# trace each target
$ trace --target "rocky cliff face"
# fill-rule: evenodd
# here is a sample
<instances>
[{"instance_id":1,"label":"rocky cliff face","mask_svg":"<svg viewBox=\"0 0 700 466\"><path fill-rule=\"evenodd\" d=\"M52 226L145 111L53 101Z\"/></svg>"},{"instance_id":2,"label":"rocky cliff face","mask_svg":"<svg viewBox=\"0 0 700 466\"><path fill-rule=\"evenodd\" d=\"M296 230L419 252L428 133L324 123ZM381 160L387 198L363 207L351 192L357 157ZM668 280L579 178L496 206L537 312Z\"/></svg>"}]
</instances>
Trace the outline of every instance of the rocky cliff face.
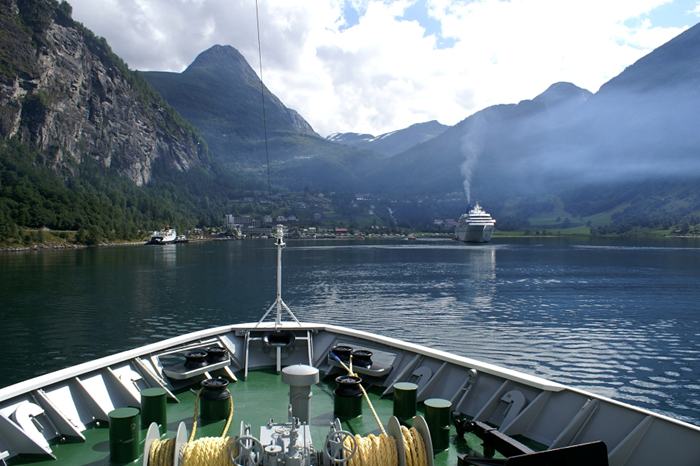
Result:
<instances>
[{"instance_id":1,"label":"rocky cliff face","mask_svg":"<svg viewBox=\"0 0 700 466\"><path fill-rule=\"evenodd\" d=\"M0 137L17 138L42 152L46 164L64 173L75 174L83 163L92 162L127 177L138 185L147 184L153 177L156 166L182 171L206 162L206 147L193 130L136 74L130 71L122 61L112 53L105 41L70 19L70 7L65 3L59 4L54 0L0 0Z\"/></svg>"}]
</instances>

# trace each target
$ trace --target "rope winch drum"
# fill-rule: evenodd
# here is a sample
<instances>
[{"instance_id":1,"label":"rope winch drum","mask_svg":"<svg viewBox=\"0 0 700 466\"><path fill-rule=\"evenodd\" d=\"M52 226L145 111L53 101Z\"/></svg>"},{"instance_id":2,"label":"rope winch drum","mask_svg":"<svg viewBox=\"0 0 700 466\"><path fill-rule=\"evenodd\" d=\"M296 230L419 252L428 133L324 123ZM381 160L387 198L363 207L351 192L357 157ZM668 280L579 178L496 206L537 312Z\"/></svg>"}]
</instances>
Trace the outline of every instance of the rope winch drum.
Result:
<instances>
[{"instance_id":1,"label":"rope winch drum","mask_svg":"<svg viewBox=\"0 0 700 466\"><path fill-rule=\"evenodd\" d=\"M359 387L373 415L381 433L380 435L371 434L365 437L354 435L354 447L348 435L344 437L345 451L352 450L353 454L348 456L343 462L350 466L367 466L378 464L385 466L433 466L432 446L429 429L421 416L414 417L414 426L410 428L400 425L396 417L391 418L389 424L389 434L383 426L371 400L361 383ZM350 366L346 365L339 357L331 353L332 357L345 369L350 377L358 377L352 369L353 356L350 356ZM333 430L329 436L334 434Z\"/></svg>"},{"instance_id":2,"label":"rope winch drum","mask_svg":"<svg viewBox=\"0 0 700 466\"><path fill-rule=\"evenodd\" d=\"M223 431L219 437L205 437L196 439L197 428L198 424L200 399L203 389L199 389L195 401L192 431L188 439L180 445L178 441L180 431L185 431L182 422L178 434L178 438L168 439L151 438L147 436L144 451L144 466L230 466L233 458L238 456L239 444L232 438L227 435L233 420L234 410L233 398L229 396L229 411ZM153 429L149 427L149 435Z\"/></svg>"}]
</instances>

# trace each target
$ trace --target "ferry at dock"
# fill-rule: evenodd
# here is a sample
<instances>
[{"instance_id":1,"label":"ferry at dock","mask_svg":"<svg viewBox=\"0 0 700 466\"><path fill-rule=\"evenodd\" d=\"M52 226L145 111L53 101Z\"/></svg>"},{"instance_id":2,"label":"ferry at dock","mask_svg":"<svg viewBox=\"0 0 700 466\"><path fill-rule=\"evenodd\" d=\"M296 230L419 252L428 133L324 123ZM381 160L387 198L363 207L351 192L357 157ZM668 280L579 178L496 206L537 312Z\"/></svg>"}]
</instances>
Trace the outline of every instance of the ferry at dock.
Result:
<instances>
[{"instance_id":1,"label":"ferry at dock","mask_svg":"<svg viewBox=\"0 0 700 466\"><path fill-rule=\"evenodd\" d=\"M152 234L148 244L158 244L158 245L175 243L177 241L178 237L175 229L167 229L160 231L154 231Z\"/></svg>"}]
</instances>

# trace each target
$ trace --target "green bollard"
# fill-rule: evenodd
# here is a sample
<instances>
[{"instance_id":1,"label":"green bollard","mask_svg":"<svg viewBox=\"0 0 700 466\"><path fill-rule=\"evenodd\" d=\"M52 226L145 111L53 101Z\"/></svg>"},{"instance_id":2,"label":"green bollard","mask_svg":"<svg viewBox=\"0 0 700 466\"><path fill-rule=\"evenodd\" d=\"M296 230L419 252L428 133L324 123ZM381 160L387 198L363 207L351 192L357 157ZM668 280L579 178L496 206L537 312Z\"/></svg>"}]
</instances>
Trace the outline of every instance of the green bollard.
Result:
<instances>
[{"instance_id":1,"label":"green bollard","mask_svg":"<svg viewBox=\"0 0 700 466\"><path fill-rule=\"evenodd\" d=\"M229 415L231 407L231 395L227 387L229 383L226 379L219 377L215 379L206 379L201 382L200 407L200 416L203 425L226 419Z\"/></svg>"},{"instance_id":2,"label":"green bollard","mask_svg":"<svg viewBox=\"0 0 700 466\"><path fill-rule=\"evenodd\" d=\"M112 464L124 464L132 462L138 458L139 454L138 448L140 440L139 429L140 431L139 414L138 408L126 407L124 408L117 408L109 413L109 434L110 460Z\"/></svg>"},{"instance_id":3,"label":"green bollard","mask_svg":"<svg viewBox=\"0 0 700 466\"><path fill-rule=\"evenodd\" d=\"M148 428L153 421L158 425L161 435L167 431L166 393L162 388L148 388L141 391L141 427Z\"/></svg>"},{"instance_id":4,"label":"green bollard","mask_svg":"<svg viewBox=\"0 0 700 466\"><path fill-rule=\"evenodd\" d=\"M438 452L447 449L449 445L450 419L450 412L452 404L449 400L435 398L425 400L425 417L430 433L434 452Z\"/></svg>"},{"instance_id":5,"label":"green bollard","mask_svg":"<svg viewBox=\"0 0 700 466\"><path fill-rule=\"evenodd\" d=\"M414 416L416 415L416 407L417 385L413 383L405 382L400 382L393 385L394 390L393 395L394 400L393 409L393 415L397 417L400 423L404 424Z\"/></svg>"}]
</instances>

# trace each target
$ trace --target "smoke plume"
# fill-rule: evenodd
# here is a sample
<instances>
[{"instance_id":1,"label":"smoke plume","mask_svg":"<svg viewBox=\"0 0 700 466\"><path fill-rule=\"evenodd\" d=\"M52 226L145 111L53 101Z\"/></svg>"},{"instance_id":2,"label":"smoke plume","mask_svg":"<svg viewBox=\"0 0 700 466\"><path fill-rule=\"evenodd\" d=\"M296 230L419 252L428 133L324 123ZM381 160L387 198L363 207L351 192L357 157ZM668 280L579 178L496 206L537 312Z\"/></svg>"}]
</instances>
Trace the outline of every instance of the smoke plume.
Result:
<instances>
[{"instance_id":1,"label":"smoke plume","mask_svg":"<svg viewBox=\"0 0 700 466\"><path fill-rule=\"evenodd\" d=\"M478 113L472 117L469 125L461 139L461 150L464 156L464 160L461 166L461 172L463 176L463 186L468 205L471 205L471 183L474 169L484 146L485 126L482 115Z\"/></svg>"}]
</instances>

